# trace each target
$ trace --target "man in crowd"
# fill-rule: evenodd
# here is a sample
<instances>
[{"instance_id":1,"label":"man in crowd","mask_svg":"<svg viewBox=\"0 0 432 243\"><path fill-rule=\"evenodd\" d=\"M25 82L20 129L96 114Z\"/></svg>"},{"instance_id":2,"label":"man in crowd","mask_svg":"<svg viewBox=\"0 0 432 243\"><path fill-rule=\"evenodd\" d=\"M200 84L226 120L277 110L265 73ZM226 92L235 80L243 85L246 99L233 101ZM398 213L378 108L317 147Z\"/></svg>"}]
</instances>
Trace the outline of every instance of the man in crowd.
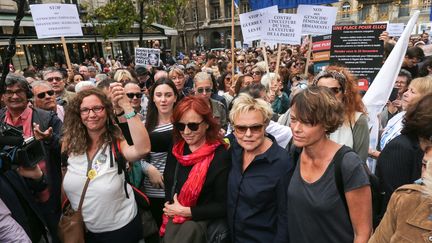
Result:
<instances>
[{"instance_id":1,"label":"man in crowd","mask_svg":"<svg viewBox=\"0 0 432 243\"><path fill-rule=\"evenodd\" d=\"M48 68L43 71L43 80L44 80L50 83L54 91L56 96L56 100L57 104L64 106L73 98L75 94L66 90L65 89L65 79L63 73L58 70L59 69L52 68Z\"/></svg>"},{"instance_id":2,"label":"man in crowd","mask_svg":"<svg viewBox=\"0 0 432 243\"><path fill-rule=\"evenodd\" d=\"M55 93L52 87L49 82L43 81L37 81L31 84L33 93L34 105L34 107L42 109L47 111L51 111L55 112L61 121L63 122L64 116L64 110L63 106L57 104L56 102Z\"/></svg>"},{"instance_id":3,"label":"man in crowd","mask_svg":"<svg viewBox=\"0 0 432 243\"><path fill-rule=\"evenodd\" d=\"M405 69L411 73L412 78L414 78L418 77L418 75L419 69L417 64L422 61L425 55L424 54L423 50L419 47L410 47L412 48L408 48L405 56L403 61L402 68Z\"/></svg>"},{"instance_id":4,"label":"man in crowd","mask_svg":"<svg viewBox=\"0 0 432 243\"><path fill-rule=\"evenodd\" d=\"M79 73L83 76L84 80L82 81L85 81L90 80L90 76L88 67L83 65L79 67Z\"/></svg>"}]
</instances>

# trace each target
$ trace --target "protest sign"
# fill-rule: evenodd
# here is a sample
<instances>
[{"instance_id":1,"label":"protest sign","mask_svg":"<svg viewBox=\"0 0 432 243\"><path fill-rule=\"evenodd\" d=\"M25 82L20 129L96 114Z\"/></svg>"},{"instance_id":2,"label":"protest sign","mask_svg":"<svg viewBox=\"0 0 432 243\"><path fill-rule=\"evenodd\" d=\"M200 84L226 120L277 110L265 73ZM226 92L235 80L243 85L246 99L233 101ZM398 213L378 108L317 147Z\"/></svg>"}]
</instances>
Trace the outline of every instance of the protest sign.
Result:
<instances>
[{"instance_id":1,"label":"protest sign","mask_svg":"<svg viewBox=\"0 0 432 243\"><path fill-rule=\"evenodd\" d=\"M337 8L335 7L320 6L312 5L299 5L296 13L303 16L302 34L320 35L331 34L332 32L332 26L336 23Z\"/></svg>"},{"instance_id":2,"label":"protest sign","mask_svg":"<svg viewBox=\"0 0 432 243\"><path fill-rule=\"evenodd\" d=\"M160 55L160 49L144 48L135 48L135 64L138 65L150 65L156 67L159 65Z\"/></svg>"},{"instance_id":3,"label":"protest sign","mask_svg":"<svg viewBox=\"0 0 432 243\"><path fill-rule=\"evenodd\" d=\"M387 25L387 30L386 30L389 34L389 36L397 37L401 36L402 33L404 29L404 23L390 23L388 24Z\"/></svg>"},{"instance_id":4,"label":"protest sign","mask_svg":"<svg viewBox=\"0 0 432 243\"><path fill-rule=\"evenodd\" d=\"M383 47L383 42L378 40L380 34L387 29L387 24L365 24L363 25L347 25L333 26L332 36L331 40L330 61L330 65L339 65L346 66L359 80L359 82L365 82L369 84L372 82L380 69L382 65L384 48Z\"/></svg>"},{"instance_id":5,"label":"protest sign","mask_svg":"<svg viewBox=\"0 0 432 243\"><path fill-rule=\"evenodd\" d=\"M81 25L77 9L77 5L73 4L38 4L34 5L30 5L31 12L32 16L38 39L54 37L83 36Z\"/></svg>"},{"instance_id":6,"label":"protest sign","mask_svg":"<svg viewBox=\"0 0 432 243\"><path fill-rule=\"evenodd\" d=\"M314 65L314 72L315 74L323 70L323 66L324 67L329 65L330 56L331 40L331 35L323 35L319 36L316 36L312 37L312 53Z\"/></svg>"},{"instance_id":7,"label":"protest sign","mask_svg":"<svg viewBox=\"0 0 432 243\"><path fill-rule=\"evenodd\" d=\"M237 49L241 49L242 47L242 42L240 41L235 41L235 45Z\"/></svg>"},{"instance_id":8,"label":"protest sign","mask_svg":"<svg viewBox=\"0 0 432 243\"><path fill-rule=\"evenodd\" d=\"M301 36L302 16L295 14L273 14L271 15L267 14L268 18L263 21L263 35L262 40L268 43L273 43L294 44L292 45L300 44L301 40Z\"/></svg>"},{"instance_id":9,"label":"protest sign","mask_svg":"<svg viewBox=\"0 0 432 243\"><path fill-rule=\"evenodd\" d=\"M419 47L423 50L425 56L428 57L428 56L432 56L432 44L428 44L430 45L423 45Z\"/></svg>"},{"instance_id":10,"label":"protest sign","mask_svg":"<svg viewBox=\"0 0 432 243\"><path fill-rule=\"evenodd\" d=\"M278 12L277 6L273 6L271 7L265 8L250 12L241 14L239 15L241 28L244 42L249 43L256 40L261 40L262 36L262 28L264 21L264 19L268 18L267 14L277 14Z\"/></svg>"}]
</instances>

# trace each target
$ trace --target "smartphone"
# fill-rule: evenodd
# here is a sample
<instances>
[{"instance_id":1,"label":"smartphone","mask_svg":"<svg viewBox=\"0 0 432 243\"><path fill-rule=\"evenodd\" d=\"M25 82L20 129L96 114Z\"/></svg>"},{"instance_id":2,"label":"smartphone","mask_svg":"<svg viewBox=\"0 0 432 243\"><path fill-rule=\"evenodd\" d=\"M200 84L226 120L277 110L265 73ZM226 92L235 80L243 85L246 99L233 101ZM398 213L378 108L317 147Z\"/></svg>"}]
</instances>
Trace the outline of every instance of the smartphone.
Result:
<instances>
[{"instance_id":1,"label":"smartphone","mask_svg":"<svg viewBox=\"0 0 432 243\"><path fill-rule=\"evenodd\" d=\"M393 88L389 98L389 101L392 102L397 99L398 95L398 88Z\"/></svg>"}]
</instances>

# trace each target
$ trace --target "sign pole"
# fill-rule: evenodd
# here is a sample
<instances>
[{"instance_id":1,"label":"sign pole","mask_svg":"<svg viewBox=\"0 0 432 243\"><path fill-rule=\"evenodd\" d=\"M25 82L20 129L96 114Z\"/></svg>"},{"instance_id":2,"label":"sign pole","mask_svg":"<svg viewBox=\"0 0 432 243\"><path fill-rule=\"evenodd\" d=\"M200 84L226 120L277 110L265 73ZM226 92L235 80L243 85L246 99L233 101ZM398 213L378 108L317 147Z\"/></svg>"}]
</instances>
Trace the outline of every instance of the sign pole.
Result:
<instances>
[{"instance_id":1,"label":"sign pole","mask_svg":"<svg viewBox=\"0 0 432 243\"><path fill-rule=\"evenodd\" d=\"M235 73L235 55L234 57L235 49L234 51L235 43L235 36L234 38L235 33L234 29L235 25L235 21L234 23L235 17L235 11L234 0L232 0L231 5L231 26L231 51L232 57L231 55L232 69L232 78L234 77Z\"/></svg>"},{"instance_id":2,"label":"sign pole","mask_svg":"<svg viewBox=\"0 0 432 243\"><path fill-rule=\"evenodd\" d=\"M69 55L66 43L64 36L61 36L61 41L63 48L64 52L67 65L68 69L71 70L72 70L72 66L71 64Z\"/></svg>"},{"instance_id":3,"label":"sign pole","mask_svg":"<svg viewBox=\"0 0 432 243\"><path fill-rule=\"evenodd\" d=\"M309 40L308 47L307 58L305 67L305 71L304 73L307 77L308 73L308 69L310 62L311 55L312 49L312 36L310 35L309 34L308 39Z\"/></svg>"},{"instance_id":4,"label":"sign pole","mask_svg":"<svg viewBox=\"0 0 432 243\"><path fill-rule=\"evenodd\" d=\"M278 47L277 56L276 64L275 73L277 74L279 73L279 69L281 56L281 45L282 44L278 43Z\"/></svg>"},{"instance_id":5,"label":"sign pole","mask_svg":"<svg viewBox=\"0 0 432 243\"><path fill-rule=\"evenodd\" d=\"M261 40L261 45L264 59L266 67L266 72L269 73L269 68L267 55L265 43L262 41Z\"/></svg>"}]
</instances>

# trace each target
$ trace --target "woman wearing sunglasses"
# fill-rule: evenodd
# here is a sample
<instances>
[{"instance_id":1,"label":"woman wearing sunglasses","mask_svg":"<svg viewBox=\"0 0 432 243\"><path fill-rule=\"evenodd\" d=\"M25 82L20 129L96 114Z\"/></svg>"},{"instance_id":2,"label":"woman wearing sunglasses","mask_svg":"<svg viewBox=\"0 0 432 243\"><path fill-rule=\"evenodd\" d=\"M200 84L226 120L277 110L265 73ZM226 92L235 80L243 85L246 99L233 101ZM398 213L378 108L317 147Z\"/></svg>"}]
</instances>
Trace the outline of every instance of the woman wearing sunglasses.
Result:
<instances>
[{"instance_id":1,"label":"woman wearing sunglasses","mask_svg":"<svg viewBox=\"0 0 432 243\"><path fill-rule=\"evenodd\" d=\"M234 101L230 114L230 119L233 125L235 139L231 138L231 154L233 162L228 179L228 195L227 199L228 217L228 224L232 235L231 242L287 242L286 191L290 177L289 170L293 167L286 150L279 146L274 137L266 134L265 130L269 123L273 113L269 104L261 98L255 99L246 93L240 93Z\"/></svg>"},{"instance_id":2,"label":"woman wearing sunglasses","mask_svg":"<svg viewBox=\"0 0 432 243\"><path fill-rule=\"evenodd\" d=\"M146 176L144 179L144 189L150 200L150 208L152 215L155 220L159 228L162 223L162 217L165 200L164 181L163 175L165 168L168 151L172 148L172 135L173 127L171 121L173 110L178 98L177 90L175 85L169 78L161 78L154 84L150 90L148 108L145 124L149 134L151 145L151 152L146 158L141 161L142 170ZM155 234L150 236L145 239L146 243L158 242L159 237L156 231Z\"/></svg>"},{"instance_id":3,"label":"woman wearing sunglasses","mask_svg":"<svg viewBox=\"0 0 432 243\"><path fill-rule=\"evenodd\" d=\"M329 66L325 71L321 71L315 78L312 85L319 86L323 86L329 88L337 99L343 104L344 112L344 122L337 130L330 134L330 139L340 144L346 145L352 148L360 157L365 163L368 157L369 143L369 130L367 120L366 109L361 99L355 78L352 75L346 68L335 66Z\"/></svg>"},{"instance_id":4,"label":"woman wearing sunglasses","mask_svg":"<svg viewBox=\"0 0 432 243\"><path fill-rule=\"evenodd\" d=\"M220 127L213 116L211 109L203 98L193 96L189 96L182 99L176 106L174 110L172 120L174 127L174 146L168 154L164 175L164 180L166 200L162 226L159 233L163 238L163 242L180 242L184 243L195 242L199 243L206 242L207 225L213 220L226 218L226 203L227 177L231 162L227 151L219 134Z\"/></svg>"}]
</instances>

